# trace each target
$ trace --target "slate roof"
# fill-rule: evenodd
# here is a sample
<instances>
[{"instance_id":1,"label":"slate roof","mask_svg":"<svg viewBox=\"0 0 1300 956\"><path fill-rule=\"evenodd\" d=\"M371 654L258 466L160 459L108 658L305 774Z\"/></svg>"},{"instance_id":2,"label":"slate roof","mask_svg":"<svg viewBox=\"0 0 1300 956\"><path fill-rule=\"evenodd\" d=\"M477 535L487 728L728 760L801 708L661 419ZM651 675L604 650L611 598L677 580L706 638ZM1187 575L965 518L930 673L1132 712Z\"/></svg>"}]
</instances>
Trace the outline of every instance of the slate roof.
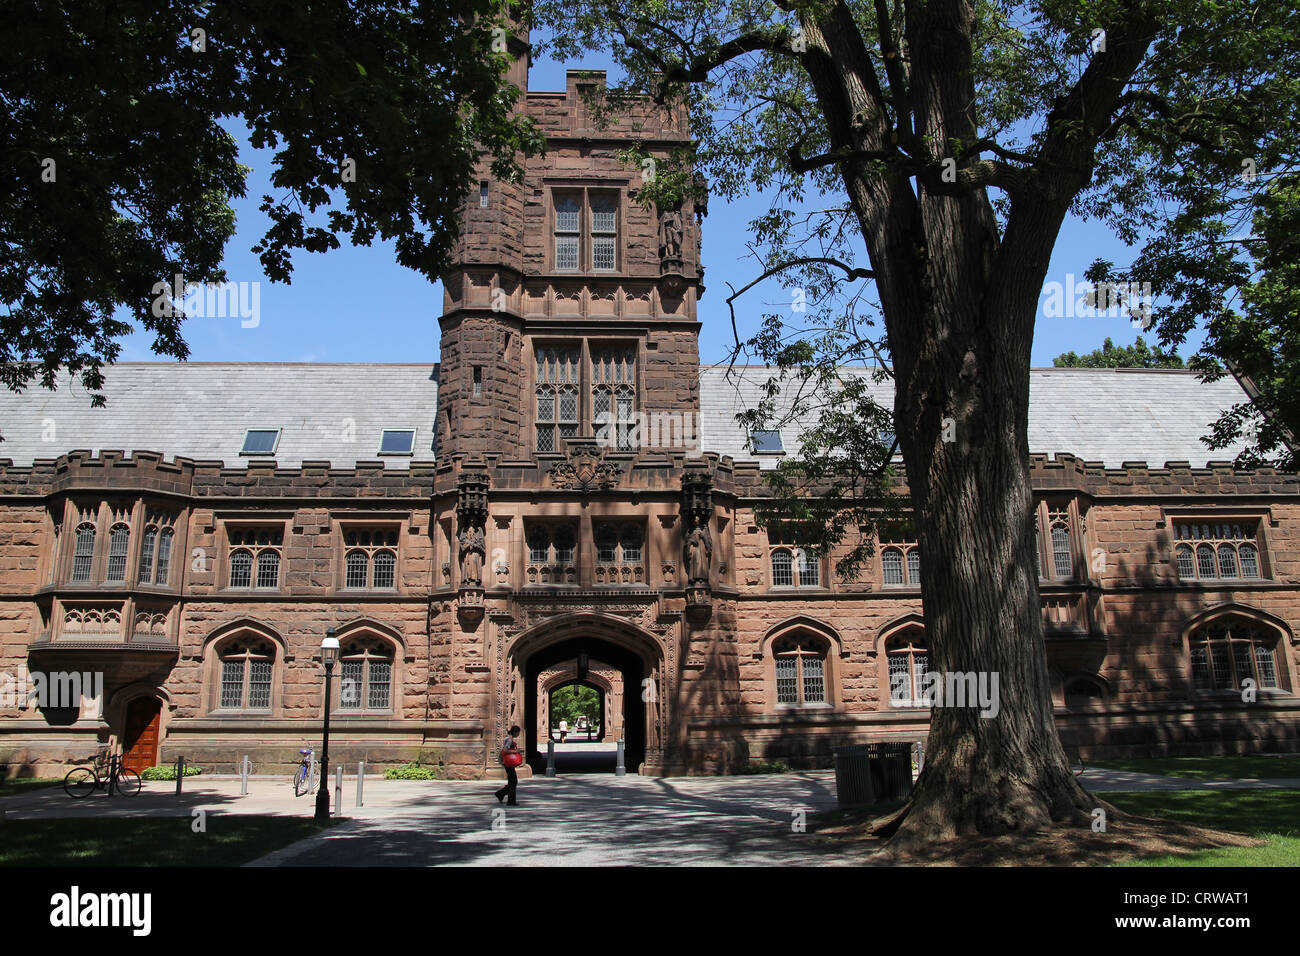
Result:
<instances>
[{"instance_id":1,"label":"slate roof","mask_svg":"<svg viewBox=\"0 0 1300 956\"><path fill-rule=\"evenodd\" d=\"M89 394L77 380L65 381L55 393L36 386L18 395L0 387L0 456L22 466L76 449L159 452L167 461L179 456L244 468L249 461L269 457L282 467L298 467L302 461L328 461L337 467L352 467L356 461L382 461L387 468L406 469L413 462L432 462L437 383L435 364L171 363L124 363L105 369L106 408L91 408ZM416 428L413 457L380 457L378 453L383 428ZM274 456L239 455L247 428L283 428ZM43 441L53 424L53 440Z\"/></svg>"},{"instance_id":2,"label":"slate roof","mask_svg":"<svg viewBox=\"0 0 1300 956\"><path fill-rule=\"evenodd\" d=\"M1029 451L1050 455L1064 453L1117 468L1125 462L1145 461L1153 469L1171 461L1186 461L1193 467L1204 467L1208 461L1231 461L1242 446L1212 451L1201 440L1222 411L1248 398L1232 376L1210 384L1200 382L1192 371L1172 370L1044 368L1030 370ZM701 369L701 447L742 460L758 460L761 468L775 467L779 457L746 452L744 431L735 423L735 414L761 400L763 384L774 372L762 366L736 367L729 381L725 364ZM875 400L892 409L892 380L868 385ZM797 449L798 422L783 430L782 439L787 452ZM855 368L851 373L867 375L869 371Z\"/></svg>"},{"instance_id":3,"label":"slate roof","mask_svg":"<svg viewBox=\"0 0 1300 956\"><path fill-rule=\"evenodd\" d=\"M159 452L169 461L177 456L244 467L251 458L239 454L246 428L283 428L274 459L279 466L296 467L305 461L328 461L336 467L350 467L359 461L382 461L386 468L405 469L413 462L432 462L438 367L433 364L195 363L120 363L106 369L107 408L91 408L88 393L74 380L52 393L36 386L19 395L0 388L0 456L22 466L78 449ZM1194 467L1234 458L1237 448L1211 452L1200 439L1222 410L1246 398L1232 377L1204 385L1190 371L1041 369L1031 371L1030 448L1038 454L1068 453L1113 467L1139 459L1156 468L1168 461L1187 461ZM773 468L778 458L749 453L734 414L757 401L769 371L759 366L737 367L730 382L725 365L701 368L702 449ZM416 428L415 453L409 458L377 455L383 428ZM871 386L881 404L892 405L891 382ZM787 451L796 448L796 436L788 427L781 438Z\"/></svg>"}]
</instances>

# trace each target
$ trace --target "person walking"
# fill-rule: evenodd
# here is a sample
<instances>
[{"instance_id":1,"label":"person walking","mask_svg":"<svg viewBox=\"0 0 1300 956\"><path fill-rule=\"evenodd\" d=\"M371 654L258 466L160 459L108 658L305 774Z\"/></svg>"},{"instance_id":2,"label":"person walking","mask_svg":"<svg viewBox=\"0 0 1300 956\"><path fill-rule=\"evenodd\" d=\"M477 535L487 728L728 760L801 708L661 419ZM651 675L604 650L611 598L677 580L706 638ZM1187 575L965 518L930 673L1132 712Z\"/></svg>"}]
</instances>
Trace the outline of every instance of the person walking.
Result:
<instances>
[{"instance_id":1,"label":"person walking","mask_svg":"<svg viewBox=\"0 0 1300 956\"><path fill-rule=\"evenodd\" d=\"M516 769L522 755L516 739L522 730L516 725L512 725L509 729L508 734L504 739L501 755L501 759L507 775L507 784L494 792L498 802L511 806L517 805L516 795L518 779ZM509 756L513 754L520 756L514 757Z\"/></svg>"},{"instance_id":2,"label":"person walking","mask_svg":"<svg viewBox=\"0 0 1300 956\"><path fill-rule=\"evenodd\" d=\"M563 719L559 723L560 742L564 744L568 731L568 727L567 720Z\"/></svg>"}]
</instances>

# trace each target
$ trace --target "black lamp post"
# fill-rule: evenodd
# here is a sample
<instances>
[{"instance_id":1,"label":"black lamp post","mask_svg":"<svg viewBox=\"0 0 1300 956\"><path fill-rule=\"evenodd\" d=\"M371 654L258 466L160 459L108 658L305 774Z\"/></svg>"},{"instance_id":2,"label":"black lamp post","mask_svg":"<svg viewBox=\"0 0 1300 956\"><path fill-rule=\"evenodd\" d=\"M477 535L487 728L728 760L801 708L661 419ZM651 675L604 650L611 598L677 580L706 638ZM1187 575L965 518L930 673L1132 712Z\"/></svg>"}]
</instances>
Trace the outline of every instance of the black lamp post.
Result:
<instances>
[{"instance_id":1,"label":"black lamp post","mask_svg":"<svg viewBox=\"0 0 1300 956\"><path fill-rule=\"evenodd\" d=\"M319 822L327 822L330 815L328 784L328 756L332 669L339 655L339 640L335 637L336 629L328 628L321 645L321 656L325 671L324 716L323 739L320 767L320 787L316 798L315 820Z\"/></svg>"}]
</instances>

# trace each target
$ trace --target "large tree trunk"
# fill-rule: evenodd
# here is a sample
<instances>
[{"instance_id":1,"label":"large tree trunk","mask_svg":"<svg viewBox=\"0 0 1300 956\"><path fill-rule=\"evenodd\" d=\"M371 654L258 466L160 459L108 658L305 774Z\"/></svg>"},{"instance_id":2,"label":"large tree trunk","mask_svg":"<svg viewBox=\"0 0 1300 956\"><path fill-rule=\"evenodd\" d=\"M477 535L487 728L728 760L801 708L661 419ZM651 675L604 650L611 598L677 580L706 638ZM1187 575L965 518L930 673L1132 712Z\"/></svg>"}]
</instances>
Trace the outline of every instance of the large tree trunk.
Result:
<instances>
[{"instance_id":1,"label":"large tree trunk","mask_svg":"<svg viewBox=\"0 0 1300 956\"><path fill-rule=\"evenodd\" d=\"M958 192L911 182L866 163L847 161L840 166L871 259L894 364L896 425L915 509L930 669L944 676L973 673L998 682L996 713L982 714L979 705L933 707L926 765L893 840L897 844L928 842L964 835L1028 831L1053 823L1085 824L1094 803L1073 777L1055 728L1042 631L1027 442L1029 361L1038 296L1069 200L1091 175L1087 164L1068 170L1066 187L1029 191L1013 201L1013 214L1002 236L984 190ZM969 12L965 0L941 0L909 9L907 32L911 104L918 134L937 144L976 140ZM876 108L876 82L846 7L837 3L826 18L805 24L832 56L808 66L835 146L871 154L884 150L892 134Z\"/></svg>"},{"instance_id":2,"label":"large tree trunk","mask_svg":"<svg viewBox=\"0 0 1300 956\"><path fill-rule=\"evenodd\" d=\"M975 673L991 691L996 674L995 706L982 711L978 701L945 701L932 709L926 763L894 843L904 845L959 836L1033 830L1052 823L1086 824L1095 802L1081 789L1068 765L1054 723L1039 603L1032 496L1026 440L1027 370L977 348L966 356L961 375L945 383L914 375L898 384L899 433L905 434L904 455L917 518L924 612L931 670L941 675ZM946 442L925 419L924 406L931 401L953 410L956 441ZM979 422L979 434L961 424Z\"/></svg>"}]
</instances>

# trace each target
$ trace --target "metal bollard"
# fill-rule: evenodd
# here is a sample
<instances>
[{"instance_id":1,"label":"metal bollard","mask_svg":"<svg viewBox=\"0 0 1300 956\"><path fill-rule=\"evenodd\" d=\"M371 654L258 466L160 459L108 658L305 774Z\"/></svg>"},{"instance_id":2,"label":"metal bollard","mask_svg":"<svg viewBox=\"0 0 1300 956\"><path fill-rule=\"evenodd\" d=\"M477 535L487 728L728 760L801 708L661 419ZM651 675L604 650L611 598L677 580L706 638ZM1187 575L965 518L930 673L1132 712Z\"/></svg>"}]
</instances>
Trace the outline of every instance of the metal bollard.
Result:
<instances>
[{"instance_id":1,"label":"metal bollard","mask_svg":"<svg viewBox=\"0 0 1300 956\"><path fill-rule=\"evenodd\" d=\"M554 740L548 737L547 758L547 762L545 775L552 778L556 776L556 772L555 763Z\"/></svg>"},{"instance_id":2,"label":"metal bollard","mask_svg":"<svg viewBox=\"0 0 1300 956\"><path fill-rule=\"evenodd\" d=\"M615 772L616 776L621 776L626 774L625 757L625 740L620 738L617 743L617 760Z\"/></svg>"},{"instance_id":3,"label":"metal bollard","mask_svg":"<svg viewBox=\"0 0 1300 956\"><path fill-rule=\"evenodd\" d=\"M334 800L334 815L337 816L341 815L342 794L343 780L343 768L341 764L336 769L335 789Z\"/></svg>"},{"instance_id":4,"label":"metal bollard","mask_svg":"<svg viewBox=\"0 0 1300 956\"><path fill-rule=\"evenodd\" d=\"M248 794L249 759L248 755L244 755L241 760L240 764L241 774L241 796Z\"/></svg>"},{"instance_id":5,"label":"metal bollard","mask_svg":"<svg viewBox=\"0 0 1300 956\"><path fill-rule=\"evenodd\" d=\"M182 795L182 785L184 777L185 764L185 760L184 756L178 756L176 764L176 795Z\"/></svg>"},{"instance_id":6,"label":"metal bollard","mask_svg":"<svg viewBox=\"0 0 1300 956\"><path fill-rule=\"evenodd\" d=\"M365 766L364 761L358 763L357 780L356 807L360 807L364 806L363 799L364 768Z\"/></svg>"}]
</instances>

